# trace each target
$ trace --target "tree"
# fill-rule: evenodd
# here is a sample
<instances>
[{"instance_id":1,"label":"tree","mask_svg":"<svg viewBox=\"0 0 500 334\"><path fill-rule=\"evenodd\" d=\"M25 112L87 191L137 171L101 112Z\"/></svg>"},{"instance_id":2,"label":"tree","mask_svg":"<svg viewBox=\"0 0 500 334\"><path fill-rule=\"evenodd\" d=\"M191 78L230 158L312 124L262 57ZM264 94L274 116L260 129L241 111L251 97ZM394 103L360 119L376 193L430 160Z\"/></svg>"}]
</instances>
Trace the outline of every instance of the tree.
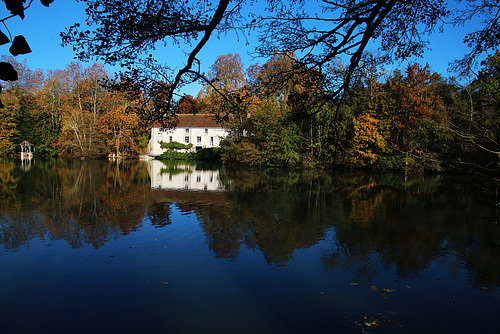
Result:
<instances>
[{"instance_id":1,"label":"tree","mask_svg":"<svg viewBox=\"0 0 500 334\"><path fill-rule=\"evenodd\" d=\"M249 86L252 93L258 97L266 99L272 97L282 103L286 103L291 93L300 85L302 77L304 73L296 73L295 70L297 65L297 61L293 52L276 52L261 66L255 64L250 67L247 71L249 79Z\"/></svg>"},{"instance_id":2,"label":"tree","mask_svg":"<svg viewBox=\"0 0 500 334\"><path fill-rule=\"evenodd\" d=\"M210 113L225 114L242 107L237 98L241 97L242 89L246 82L244 74L243 65L239 54L229 54L218 56L214 63L210 68L208 75L208 81L204 84L203 89L202 98Z\"/></svg>"},{"instance_id":3,"label":"tree","mask_svg":"<svg viewBox=\"0 0 500 334\"><path fill-rule=\"evenodd\" d=\"M122 94L109 92L103 97L102 102L104 111L100 117L98 122L101 132L105 135L108 152L118 158L124 158L139 155L139 148L136 139L140 133L140 128L137 114L131 111L134 108L129 108L130 103Z\"/></svg>"},{"instance_id":4,"label":"tree","mask_svg":"<svg viewBox=\"0 0 500 334\"><path fill-rule=\"evenodd\" d=\"M456 11L452 21L455 26L464 25L467 21L474 20L482 20L482 24L477 25L474 31L470 32L464 37L463 42L470 48L470 52L461 59L455 60L452 68L466 74L470 72L476 61L479 55L494 51L500 46L500 12L498 9L498 2L494 1L482 0L478 1L468 0L462 10Z\"/></svg>"},{"instance_id":5,"label":"tree","mask_svg":"<svg viewBox=\"0 0 500 334\"><path fill-rule=\"evenodd\" d=\"M87 2L87 24L100 27L93 31L79 29L81 24L77 23L61 34L65 45L72 44L74 51L80 50L77 55L82 60L96 57L112 64L120 64L128 69L127 73L135 82L148 91L148 96L152 97L154 102L155 88L161 80L168 85L167 102L171 105L176 90L185 84L199 79L199 73L193 70L193 65L200 63L196 57L219 25L229 25L231 18L225 17L228 11L240 12L238 8L228 8L231 1L223 0L214 5L207 0L187 2L167 1L129 0L121 1L89 0L91 1L80 0ZM148 52L155 47L156 42L166 43L168 39L177 45L182 42L195 45L188 54L185 66L177 71L169 71L167 67L158 64ZM163 122L168 116L169 108L159 108L151 118ZM144 71L138 71L136 67L142 67Z\"/></svg>"},{"instance_id":6,"label":"tree","mask_svg":"<svg viewBox=\"0 0 500 334\"><path fill-rule=\"evenodd\" d=\"M440 162L437 156L446 149L440 145L447 134L447 126L449 119L449 114L440 95L435 92L441 80L441 76L431 70L428 64L423 67L418 64L409 64L404 74L398 71L387 81L386 85L388 104L387 113L390 136L388 142L390 147L395 153L404 155L405 170L414 169L429 168L440 170Z\"/></svg>"},{"instance_id":7,"label":"tree","mask_svg":"<svg viewBox=\"0 0 500 334\"><path fill-rule=\"evenodd\" d=\"M180 99L178 104L177 111L180 114L190 114L197 113L197 100L196 102L192 95L188 95L184 96Z\"/></svg>"},{"instance_id":8,"label":"tree","mask_svg":"<svg viewBox=\"0 0 500 334\"><path fill-rule=\"evenodd\" d=\"M452 115L450 127L455 135L455 143L454 156L459 164L480 174L497 175L499 171L498 164L500 153L500 125L499 118L500 102L500 51L497 50L494 54L489 55L481 64L482 66L476 78L468 84L457 89L457 111Z\"/></svg>"},{"instance_id":9,"label":"tree","mask_svg":"<svg viewBox=\"0 0 500 334\"><path fill-rule=\"evenodd\" d=\"M234 92L242 88L245 83L245 79L241 57L239 54L231 54L218 56L214 64L210 67L210 71L208 77L210 81L210 85L208 85L208 89L212 88L213 89L229 93Z\"/></svg>"},{"instance_id":10,"label":"tree","mask_svg":"<svg viewBox=\"0 0 500 334\"><path fill-rule=\"evenodd\" d=\"M88 68L84 69L77 63L71 63L64 72L67 86L66 97L62 110L62 132L58 144L59 152L64 155L72 155L84 157L98 157L104 155L104 147L99 129L98 120L102 110L101 100L105 93L105 89L98 83L107 75L102 65L95 64Z\"/></svg>"},{"instance_id":11,"label":"tree","mask_svg":"<svg viewBox=\"0 0 500 334\"><path fill-rule=\"evenodd\" d=\"M213 35L221 36L234 31L244 37L246 33L255 33L261 42L255 49L256 54L265 57L270 57L281 50L303 55L296 61L304 67L313 67L322 74L329 63L341 56L347 56L347 65L345 75L339 82L338 77L326 76L326 80L332 83L329 87L329 93L333 98L341 95L349 85L351 78L370 42L375 39L380 42L381 56L391 59L407 59L412 56L421 55L427 44L425 36L444 24L444 19L448 17L447 3L440 0L414 1L390 0L363 1L343 0L334 2L326 1L312 5L304 0L267 0L267 13L250 13L251 0L234 1L222 0L213 2L208 0L196 1L112 0L79 0L87 3L87 28L77 23L62 33L63 44L71 45L81 60L97 58L111 64L119 64L125 67L125 73L148 90L158 79L168 83L168 101L172 102L175 93L185 84L201 79L209 82L208 78L200 69L198 55ZM191 48L186 54L185 65L179 69L172 69L165 65L158 64L148 52L160 43L172 43ZM165 112L156 112L152 117L161 120Z\"/></svg>"},{"instance_id":12,"label":"tree","mask_svg":"<svg viewBox=\"0 0 500 334\"><path fill-rule=\"evenodd\" d=\"M4 99L5 105L0 111L0 156L5 156L13 153L17 146L16 139L18 138L19 132L18 128L19 104L18 98L12 94L4 94Z\"/></svg>"},{"instance_id":13,"label":"tree","mask_svg":"<svg viewBox=\"0 0 500 334\"><path fill-rule=\"evenodd\" d=\"M229 121L229 114L233 114L236 125L234 128L237 132L241 128L248 114L248 109L251 99L245 87L246 82L244 72L243 65L239 54L219 55L214 63L210 68L208 79L199 95L199 100L204 113L215 114L220 120Z\"/></svg>"},{"instance_id":14,"label":"tree","mask_svg":"<svg viewBox=\"0 0 500 334\"><path fill-rule=\"evenodd\" d=\"M384 137L382 136L378 127L379 120L372 117L369 115L363 114L353 118L354 133L353 144L353 153L349 164L360 167L373 165L377 161L379 154L383 152L386 145Z\"/></svg>"},{"instance_id":15,"label":"tree","mask_svg":"<svg viewBox=\"0 0 500 334\"><path fill-rule=\"evenodd\" d=\"M38 154L52 156L57 155L56 144L61 132L62 112L63 106L66 100L67 88L64 81L65 75L64 70L49 71L41 89L36 96L36 105L32 111L33 122L38 125L32 129L36 137L35 146L36 144Z\"/></svg>"},{"instance_id":16,"label":"tree","mask_svg":"<svg viewBox=\"0 0 500 334\"><path fill-rule=\"evenodd\" d=\"M0 139L3 143L3 151L0 155L12 154L16 150L17 146L21 141L27 140L34 144L36 137L32 130L33 124L32 112L37 93L40 89L43 81L43 75L40 70L36 71L31 71L27 66L25 62L18 62L15 58L2 56L2 59L12 65L18 75L18 80L7 82L3 93L5 105L2 114L2 121ZM10 147L9 149L5 150L6 147Z\"/></svg>"}]
</instances>

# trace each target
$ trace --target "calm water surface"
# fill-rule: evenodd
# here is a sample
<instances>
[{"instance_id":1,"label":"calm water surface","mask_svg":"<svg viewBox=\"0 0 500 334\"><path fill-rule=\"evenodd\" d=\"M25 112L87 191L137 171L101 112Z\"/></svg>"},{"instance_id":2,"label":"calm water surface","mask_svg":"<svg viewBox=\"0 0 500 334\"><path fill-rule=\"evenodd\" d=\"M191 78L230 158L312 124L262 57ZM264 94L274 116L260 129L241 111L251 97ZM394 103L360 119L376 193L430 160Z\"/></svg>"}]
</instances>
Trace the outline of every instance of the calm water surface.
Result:
<instances>
[{"instance_id":1,"label":"calm water surface","mask_svg":"<svg viewBox=\"0 0 500 334\"><path fill-rule=\"evenodd\" d=\"M197 165L168 165L158 161L113 163L105 161L36 161L29 166L21 166L19 162L2 160L0 166L0 319L1 333L424 333L497 333L500 297L500 208L496 205L500 200L485 189L492 186L486 181L462 177L430 176L409 179L396 175L375 175L333 172L321 174L264 170L230 170Z\"/></svg>"}]
</instances>

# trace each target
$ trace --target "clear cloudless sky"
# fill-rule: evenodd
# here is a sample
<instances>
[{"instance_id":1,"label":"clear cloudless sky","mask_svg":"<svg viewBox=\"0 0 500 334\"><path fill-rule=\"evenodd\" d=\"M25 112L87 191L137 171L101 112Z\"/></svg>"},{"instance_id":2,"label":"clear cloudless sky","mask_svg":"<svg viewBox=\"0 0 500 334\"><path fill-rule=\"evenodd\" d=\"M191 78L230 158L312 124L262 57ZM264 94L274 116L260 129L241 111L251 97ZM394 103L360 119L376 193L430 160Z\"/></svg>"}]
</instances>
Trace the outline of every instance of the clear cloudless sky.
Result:
<instances>
[{"instance_id":1,"label":"clear cloudless sky","mask_svg":"<svg viewBox=\"0 0 500 334\"><path fill-rule=\"evenodd\" d=\"M22 21L18 16L5 21L12 37L19 35L25 36L33 52L29 54L16 56L19 61L25 59L29 68L33 70L37 69L50 70L64 69L71 61L76 61L71 47L62 47L59 33L76 22L84 23L85 19L85 4L74 0L56 0L47 8L40 4L39 0L35 0L32 5L25 13L26 17ZM465 33L472 30L481 21L471 22L468 26L456 28L447 25L444 33L436 32L430 39L430 50L425 52L423 57L411 60L423 64L428 63L434 71L444 76L452 76L452 73L447 72L449 62L462 56L468 51L462 41ZM247 46L244 40L239 39L234 35L227 35L217 39L215 35L200 53L200 58L202 62L202 70L207 71L219 55L231 53L239 53L242 58L245 68L256 62L248 53L252 51L252 45ZM154 54L161 58L161 62L175 68L180 68L185 60L176 46L159 47ZM196 96L200 87L195 84L185 88L184 93ZM0 55L8 55L9 43L0 47ZM9 14L2 3L0 11L3 18ZM398 64L394 64L387 67L393 69L405 66ZM107 65L106 69L111 73L115 70ZM0 26L1 30L8 34L4 26Z\"/></svg>"}]
</instances>

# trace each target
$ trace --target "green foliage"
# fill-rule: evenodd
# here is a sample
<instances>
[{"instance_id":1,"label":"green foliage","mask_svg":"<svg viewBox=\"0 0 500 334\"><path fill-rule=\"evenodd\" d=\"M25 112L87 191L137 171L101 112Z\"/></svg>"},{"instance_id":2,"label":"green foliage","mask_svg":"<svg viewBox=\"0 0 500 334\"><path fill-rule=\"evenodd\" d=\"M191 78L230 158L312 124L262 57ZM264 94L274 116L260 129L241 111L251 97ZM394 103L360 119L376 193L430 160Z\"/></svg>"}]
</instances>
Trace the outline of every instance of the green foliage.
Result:
<instances>
[{"instance_id":1,"label":"green foliage","mask_svg":"<svg viewBox=\"0 0 500 334\"><path fill-rule=\"evenodd\" d=\"M18 110L16 101L9 97L4 99L4 108L0 108L0 156L5 156L10 155L14 153L17 147L16 139L18 139L19 132L18 127Z\"/></svg>"},{"instance_id":2,"label":"green foliage","mask_svg":"<svg viewBox=\"0 0 500 334\"><path fill-rule=\"evenodd\" d=\"M149 142L149 136L138 136L137 139L138 144L141 149L144 149L148 146Z\"/></svg>"},{"instance_id":3,"label":"green foliage","mask_svg":"<svg viewBox=\"0 0 500 334\"><path fill-rule=\"evenodd\" d=\"M161 148L165 148L169 151L174 150L188 150L192 148L193 146L193 144L192 143L186 144L188 145L184 144L174 141L170 142L161 142L160 145Z\"/></svg>"},{"instance_id":4,"label":"green foliage","mask_svg":"<svg viewBox=\"0 0 500 334\"><path fill-rule=\"evenodd\" d=\"M200 149L195 152L196 154L196 160L207 161L220 161L221 159L221 152L220 148L219 148L213 147L215 148L206 148Z\"/></svg>"},{"instance_id":5,"label":"green foliage","mask_svg":"<svg viewBox=\"0 0 500 334\"><path fill-rule=\"evenodd\" d=\"M168 143L163 142L159 143L161 148L167 148L167 151L161 154L159 158L163 160L192 160L211 161L215 161L220 160L220 150L217 148L209 148L199 149L194 152L186 151L188 152L180 152L176 150L189 150L193 147L193 143L186 144L188 145L173 141Z\"/></svg>"},{"instance_id":6,"label":"green foliage","mask_svg":"<svg viewBox=\"0 0 500 334\"><path fill-rule=\"evenodd\" d=\"M258 166L263 164L264 160L262 153L258 148L256 144L251 142L247 140L236 142L238 141L223 141L221 144L222 151L221 154L221 159L224 164L232 166L237 165Z\"/></svg>"},{"instance_id":7,"label":"green foliage","mask_svg":"<svg viewBox=\"0 0 500 334\"><path fill-rule=\"evenodd\" d=\"M162 153L159 157L159 159L166 160L195 160L196 156L195 152L180 152L172 150L167 150L166 152Z\"/></svg>"}]
</instances>

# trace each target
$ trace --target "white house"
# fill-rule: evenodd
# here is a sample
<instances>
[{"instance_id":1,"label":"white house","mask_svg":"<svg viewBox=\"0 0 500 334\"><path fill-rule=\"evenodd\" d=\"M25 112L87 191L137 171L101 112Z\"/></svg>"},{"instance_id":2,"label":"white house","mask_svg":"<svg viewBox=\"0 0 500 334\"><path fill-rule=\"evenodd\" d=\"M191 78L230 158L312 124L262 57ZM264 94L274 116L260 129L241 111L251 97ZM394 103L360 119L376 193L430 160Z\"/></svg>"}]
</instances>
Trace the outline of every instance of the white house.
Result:
<instances>
[{"instance_id":1,"label":"white house","mask_svg":"<svg viewBox=\"0 0 500 334\"><path fill-rule=\"evenodd\" d=\"M162 141L166 143L175 141L184 144L193 144L192 151L203 148L211 148L219 146L221 139L225 138L229 133L229 129L224 128L222 123L218 123L214 115L210 114L179 114L177 116L179 121L176 127L171 129L161 127L160 123L155 123L151 130L151 137L149 143L149 156L159 156L167 150L160 147Z\"/></svg>"}]
</instances>

